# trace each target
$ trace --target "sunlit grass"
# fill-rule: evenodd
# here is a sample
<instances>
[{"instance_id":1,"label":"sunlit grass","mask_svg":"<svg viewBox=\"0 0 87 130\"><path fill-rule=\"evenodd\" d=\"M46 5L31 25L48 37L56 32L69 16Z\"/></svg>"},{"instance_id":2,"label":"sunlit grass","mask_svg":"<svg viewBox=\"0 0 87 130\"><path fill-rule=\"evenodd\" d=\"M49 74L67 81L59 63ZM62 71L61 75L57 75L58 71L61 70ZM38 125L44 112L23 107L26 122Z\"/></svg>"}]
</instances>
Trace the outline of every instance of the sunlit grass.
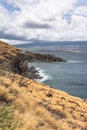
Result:
<instances>
[{"instance_id":1,"label":"sunlit grass","mask_svg":"<svg viewBox=\"0 0 87 130\"><path fill-rule=\"evenodd\" d=\"M83 100L79 98L71 96L64 92L57 90L54 89L42 84L40 84L24 77L19 75L15 75L11 73L7 72L5 73L8 73L4 76L0 76L0 113L4 113L0 118L0 120L4 123L1 123L0 130L79 130L84 129L86 128L87 116L87 103ZM8 128L3 128L6 126ZM4 124L5 122L6 124L6 125ZM9 114L9 119L8 117ZM5 119L6 116L6 121ZM6 77L7 75L7 79ZM21 85L22 83L22 87ZM6 114L7 112L7 116Z\"/></svg>"}]
</instances>

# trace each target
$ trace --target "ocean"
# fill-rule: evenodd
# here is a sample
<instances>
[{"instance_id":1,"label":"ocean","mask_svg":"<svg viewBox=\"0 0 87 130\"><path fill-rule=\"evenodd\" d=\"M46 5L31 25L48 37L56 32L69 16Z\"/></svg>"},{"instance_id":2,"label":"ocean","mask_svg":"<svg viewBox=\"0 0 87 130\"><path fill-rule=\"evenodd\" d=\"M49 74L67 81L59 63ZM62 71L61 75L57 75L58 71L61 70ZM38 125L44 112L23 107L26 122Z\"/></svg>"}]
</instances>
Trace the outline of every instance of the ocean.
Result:
<instances>
[{"instance_id":1,"label":"ocean","mask_svg":"<svg viewBox=\"0 0 87 130\"><path fill-rule=\"evenodd\" d=\"M87 99L87 43L86 41L84 42L79 41L75 42L76 41L72 42L51 42L43 41L45 42L39 41L34 41L33 43L17 45L16 46L24 50L24 51L27 50L40 53L47 54L53 54L56 56L58 56L68 61L66 62L35 62L29 63L29 66L34 66L39 72L39 73L43 78L39 80L36 81L41 82L54 88L65 91L74 96L80 97L84 99Z\"/></svg>"}]
</instances>

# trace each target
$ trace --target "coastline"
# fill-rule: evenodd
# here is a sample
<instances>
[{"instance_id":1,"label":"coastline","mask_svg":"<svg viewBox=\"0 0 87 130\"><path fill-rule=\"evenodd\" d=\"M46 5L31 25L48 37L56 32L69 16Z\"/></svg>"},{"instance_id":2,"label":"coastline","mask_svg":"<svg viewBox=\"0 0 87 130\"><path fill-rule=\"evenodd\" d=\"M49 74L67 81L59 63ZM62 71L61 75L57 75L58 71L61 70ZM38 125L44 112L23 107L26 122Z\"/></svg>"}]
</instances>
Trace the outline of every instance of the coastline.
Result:
<instances>
[{"instance_id":1,"label":"coastline","mask_svg":"<svg viewBox=\"0 0 87 130\"><path fill-rule=\"evenodd\" d=\"M68 72L68 67L71 68L71 67L73 68L73 64L74 66L76 62L76 67L78 67L78 64L81 62L77 60L67 60L67 61L63 63L62 60L58 63L59 62L54 62L55 60L55 58L58 59L60 58L53 55L45 54L46 55L35 53L27 52L29 57L32 57L32 60L27 61L25 54L19 49L6 43L0 41L0 67L6 70L13 72L13 73L22 75L31 79L33 79L39 82L42 82L48 85L49 86L53 86L54 88L62 90L67 92L71 94L72 95L85 99L87 98L85 88L86 82L81 82L78 79L77 81L78 76L76 78L76 75L80 73L78 73L78 68L76 69L74 77L73 77L69 74L73 74L74 70L74 68L72 71L72 73L70 69ZM33 67L28 66L28 62L33 65L32 63L36 63L37 65ZM84 89L79 89L79 91L75 88L81 87L79 88L83 88L80 86L83 85ZM38 73L37 69L38 67L40 68ZM44 61L41 60L42 56L44 60ZM84 69L81 73L82 74L84 73ZM85 77L81 78L84 81ZM64 74L60 72L65 71ZM71 81L73 80L71 79L77 79L75 80ZM39 65L40 63L41 65L40 67ZM67 80L67 78L69 79L71 80ZM50 61L51 59L52 61L52 62ZM59 70L58 68L59 65ZM66 68L66 72L65 70ZM47 60L48 59L50 60ZM53 66L55 67L52 67Z\"/></svg>"},{"instance_id":2,"label":"coastline","mask_svg":"<svg viewBox=\"0 0 87 130\"><path fill-rule=\"evenodd\" d=\"M42 63L47 62L65 62L67 61L59 57L54 56L56 55L49 54L45 54L35 53L28 51L23 52L22 50L17 48L2 41L0 41L0 65L3 66L4 70L5 68L9 70L7 71L11 71L16 74L17 73L30 78L33 79L40 79L43 77L39 75L41 74L42 76L41 72L38 72L35 67L32 66L31 68L28 64L28 62L44 62Z\"/></svg>"},{"instance_id":3,"label":"coastline","mask_svg":"<svg viewBox=\"0 0 87 130\"><path fill-rule=\"evenodd\" d=\"M46 72L46 70L44 70L38 67L37 69L36 67L36 71L38 71L38 75L39 74L41 78L36 77L38 78L36 79L34 80L40 83L44 83L42 82L49 80L53 80L53 77Z\"/></svg>"},{"instance_id":4,"label":"coastline","mask_svg":"<svg viewBox=\"0 0 87 130\"><path fill-rule=\"evenodd\" d=\"M2 123L0 127L3 128L7 129L22 130L32 130L36 129L41 130L81 130L86 130L87 126L87 100L82 99L74 96L72 96L65 92L60 90L55 89L42 83L39 83L31 79L35 78L35 75L40 78L38 73L41 73L40 67L37 69L33 67L28 68L27 62L25 62L25 57L23 53L18 49L14 47L4 43L0 43L0 50L1 48L0 55L0 105L0 113L2 113L0 120ZM5 126L3 122L7 123L6 124ZM38 72L38 69L39 69L40 72ZM29 75L31 76L29 79ZM3 113L4 110L4 115Z\"/></svg>"}]
</instances>

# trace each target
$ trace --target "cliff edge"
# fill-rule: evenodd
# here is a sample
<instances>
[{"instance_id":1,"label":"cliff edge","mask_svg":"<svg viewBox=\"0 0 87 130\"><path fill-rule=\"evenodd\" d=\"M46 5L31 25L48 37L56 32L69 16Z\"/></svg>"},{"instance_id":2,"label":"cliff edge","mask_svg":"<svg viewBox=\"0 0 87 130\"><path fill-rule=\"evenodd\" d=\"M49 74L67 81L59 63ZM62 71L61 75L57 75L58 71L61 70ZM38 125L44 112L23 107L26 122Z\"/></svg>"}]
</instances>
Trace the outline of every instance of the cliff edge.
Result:
<instances>
[{"instance_id":1,"label":"cliff edge","mask_svg":"<svg viewBox=\"0 0 87 130\"><path fill-rule=\"evenodd\" d=\"M43 84L41 84L32 80L23 74L27 66L26 65L22 66L22 63L25 63L25 56L21 51L21 50L2 42L0 42L0 130L51 130L87 130L87 100L83 100L83 99L72 96L65 92L58 90L52 88Z\"/></svg>"},{"instance_id":2,"label":"cliff edge","mask_svg":"<svg viewBox=\"0 0 87 130\"><path fill-rule=\"evenodd\" d=\"M40 76L34 67L29 67L27 63L30 62L39 62L37 61L42 62L65 62L65 60L61 58L57 57L53 56L55 55L45 54L33 53L28 51L24 52L20 49L19 49L14 46L9 45L9 44L2 41L0 41L0 66L4 69L12 72L17 73L30 78L33 79L43 78L41 77Z\"/></svg>"}]
</instances>

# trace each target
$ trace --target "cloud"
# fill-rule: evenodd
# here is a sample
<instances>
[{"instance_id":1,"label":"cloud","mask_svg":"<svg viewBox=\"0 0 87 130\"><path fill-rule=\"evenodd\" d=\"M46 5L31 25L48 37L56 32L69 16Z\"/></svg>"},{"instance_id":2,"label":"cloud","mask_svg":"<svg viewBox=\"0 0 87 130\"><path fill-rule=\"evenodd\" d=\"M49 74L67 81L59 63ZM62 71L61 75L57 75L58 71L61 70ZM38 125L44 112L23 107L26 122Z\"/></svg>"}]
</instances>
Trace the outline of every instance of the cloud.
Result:
<instances>
[{"instance_id":1,"label":"cloud","mask_svg":"<svg viewBox=\"0 0 87 130\"><path fill-rule=\"evenodd\" d=\"M60 0L16 0L0 0L0 39L6 39L12 41L18 41L18 43L22 41L22 40L26 42L30 40L31 39L53 40L73 40L77 39L82 40L87 40L87 0L63 0L63 2Z\"/></svg>"},{"instance_id":2,"label":"cloud","mask_svg":"<svg viewBox=\"0 0 87 130\"><path fill-rule=\"evenodd\" d=\"M7 34L3 32L0 32L0 38L3 39L13 40L22 41L26 41L27 40L24 36L20 36L13 34L9 33L11 34Z\"/></svg>"},{"instance_id":3,"label":"cloud","mask_svg":"<svg viewBox=\"0 0 87 130\"><path fill-rule=\"evenodd\" d=\"M24 23L24 28L28 28L31 29L29 28L36 29L50 29L52 27L47 23L40 22L42 23L38 22L30 21L32 22L28 22Z\"/></svg>"},{"instance_id":4,"label":"cloud","mask_svg":"<svg viewBox=\"0 0 87 130\"><path fill-rule=\"evenodd\" d=\"M81 6L79 5L83 6L81 5L87 6L87 0L79 0L77 4L75 5Z\"/></svg>"}]
</instances>

